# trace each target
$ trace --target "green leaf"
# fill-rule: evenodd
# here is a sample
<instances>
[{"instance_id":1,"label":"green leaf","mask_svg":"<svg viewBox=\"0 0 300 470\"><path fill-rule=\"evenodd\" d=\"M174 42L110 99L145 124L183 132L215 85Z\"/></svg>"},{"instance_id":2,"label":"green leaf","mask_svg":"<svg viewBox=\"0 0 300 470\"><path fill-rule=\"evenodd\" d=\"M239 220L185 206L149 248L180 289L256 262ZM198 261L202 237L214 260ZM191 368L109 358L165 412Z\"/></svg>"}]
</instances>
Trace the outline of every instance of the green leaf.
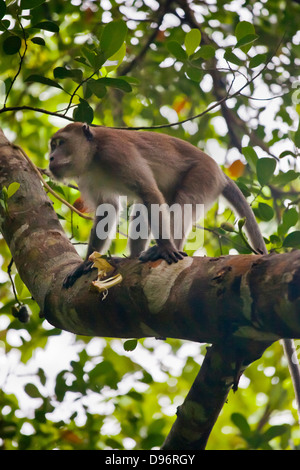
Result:
<instances>
[{"instance_id":1,"label":"green leaf","mask_svg":"<svg viewBox=\"0 0 300 470\"><path fill-rule=\"evenodd\" d=\"M64 67L56 67L53 71L54 78L63 79L67 78L71 78L76 80L79 82L81 82L83 77L83 73L81 69L68 69Z\"/></svg>"},{"instance_id":2,"label":"green leaf","mask_svg":"<svg viewBox=\"0 0 300 470\"><path fill-rule=\"evenodd\" d=\"M84 54L85 58L77 58L76 60L78 61L80 59L80 60L82 63L86 63L86 59L88 60L89 64L93 67L94 67L94 63L95 61L96 55L95 51L90 49L90 48L84 46L83 48L82 46L82 53ZM103 62L104 64L104 61Z\"/></svg>"},{"instance_id":3,"label":"green leaf","mask_svg":"<svg viewBox=\"0 0 300 470\"><path fill-rule=\"evenodd\" d=\"M31 75L24 80L26 82L32 82L44 84L48 86L50 86L62 89L62 88L59 84L52 80L46 77L34 74L32 75Z\"/></svg>"},{"instance_id":4,"label":"green leaf","mask_svg":"<svg viewBox=\"0 0 300 470\"><path fill-rule=\"evenodd\" d=\"M200 82L203 77L203 70L199 69L198 67L194 67L189 65L186 65L184 69L185 71L185 72L190 79L198 83Z\"/></svg>"},{"instance_id":5,"label":"green leaf","mask_svg":"<svg viewBox=\"0 0 300 470\"><path fill-rule=\"evenodd\" d=\"M254 26L250 23L246 21L242 21L237 24L237 25L235 29L235 35L237 39L238 43L241 39L251 35L254 36L255 34L255 30ZM241 46L241 50L246 53L249 51L252 46L248 44Z\"/></svg>"},{"instance_id":6,"label":"green leaf","mask_svg":"<svg viewBox=\"0 0 300 470\"><path fill-rule=\"evenodd\" d=\"M281 155L280 153L279 158L283 158L290 155L295 158L297 158L297 155L293 152L289 150L281 152Z\"/></svg>"},{"instance_id":7,"label":"green leaf","mask_svg":"<svg viewBox=\"0 0 300 470\"><path fill-rule=\"evenodd\" d=\"M292 226L294 226L298 223L299 217L299 215L296 209L297 208L291 208L284 211L282 219L282 223L278 226L278 233L280 236L284 236Z\"/></svg>"},{"instance_id":8,"label":"green leaf","mask_svg":"<svg viewBox=\"0 0 300 470\"><path fill-rule=\"evenodd\" d=\"M10 25L10 21L8 20L6 20L2 19L0 23L0 31L5 31L9 29Z\"/></svg>"},{"instance_id":9,"label":"green leaf","mask_svg":"<svg viewBox=\"0 0 300 470\"><path fill-rule=\"evenodd\" d=\"M236 64L234 65L239 65L239 66L244 64L244 61L239 58L234 54L230 48L229 48L225 51L224 55L224 59L229 62Z\"/></svg>"},{"instance_id":10,"label":"green leaf","mask_svg":"<svg viewBox=\"0 0 300 470\"><path fill-rule=\"evenodd\" d=\"M255 29L253 25L249 22L245 21L242 21L238 23L235 29L235 35L238 41L246 36L251 35L255 35Z\"/></svg>"},{"instance_id":11,"label":"green leaf","mask_svg":"<svg viewBox=\"0 0 300 470\"><path fill-rule=\"evenodd\" d=\"M274 234L273 234L271 235L270 236L270 242L276 246L278 247L281 246L281 238L278 236Z\"/></svg>"},{"instance_id":12,"label":"green leaf","mask_svg":"<svg viewBox=\"0 0 300 470\"><path fill-rule=\"evenodd\" d=\"M136 348L138 343L137 339L130 339L132 340L128 340L124 342L123 346L125 351L132 351Z\"/></svg>"},{"instance_id":13,"label":"green leaf","mask_svg":"<svg viewBox=\"0 0 300 470\"><path fill-rule=\"evenodd\" d=\"M33 9L39 6L44 3L45 3L45 0L21 0L21 9Z\"/></svg>"},{"instance_id":14,"label":"green leaf","mask_svg":"<svg viewBox=\"0 0 300 470\"><path fill-rule=\"evenodd\" d=\"M27 383L24 388L26 393L32 398L41 398L42 396L37 387L37 386L31 383Z\"/></svg>"},{"instance_id":15,"label":"green leaf","mask_svg":"<svg viewBox=\"0 0 300 470\"><path fill-rule=\"evenodd\" d=\"M43 46L45 46L46 45L45 40L41 37L35 36L37 37L33 37L31 40L32 43L37 44Z\"/></svg>"},{"instance_id":16,"label":"green leaf","mask_svg":"<svg viewBox=\"0 0 300 470\"><path fill-rule=\"evenodd\" d=\"M92 79L90 79L87 83L88 88L90 89L92 93L93 93L100 99L101 99L105 96L107 91L106 87L101 81L101 79L96 80Z\"/></svg>"},{"instance_id":17,"label":"green leaf","mask_svg":"<svg viewBox=\"0 0 300 470\"><path fill-rule=\"evenodd\" d=\"M7 193L7 189L4 185L0 192L1 198L3 201L7 202L8 197Z\"/></svg>"},{"instance_id":18,"label":"green leaf","mask_svg":"<svg viewBox=\"0 0 300 470\"><path fill-rule=\"evenodd\" d=\"M283 213L283 223L289 228L297 224L297 223L299 219L299 214L296 209L297 208L290 208Z\"/></svg>"},{"instance_id":19,"label":"green leaf","mask_svg":"<svg viewBox=\"0 0 300 470\"><path fill-rule=\"evenodd\" d=\"M224 222L221 224L221 228L226 231L229 232L235 233L236 231L235 227L230 223L228 222Z\"/></svg>"},{"instance_id":20,"label":"green leaf","mask_svg":"<svg viewBox=\"0 0 300 470\"><path fill-rule=\"evenodd\" d=\"M283 434L288 431L288 426L284 424L282 425L276 425L269 428L262 436L263 440L268 442L269 441Z\"/></svg>"},{"instance_id":21,"label":"green leaf","mask_svg":"<svg viewBox=\"0 0 300 470\"><path fill-rule=\"evenodd\" d=\"M65 68L66 67L57 67L53 70L53 74L54 78L60 79L69 78L70 76L70 70Z\"/></svg>"},{"instance_id":22,"label":"green leaf","mask_svg":"<svg viewBox=\"0 0 300 470\"><path fill-rule=\"evenodd\" d=\"M55 23L52 21L41 21L33 26L33 28L45 30L47 31L56 33L59 32L59 26Z\"/></svg>"},{"instance_id":23,"label":"green leaf","mask_svg":"<svg viewBox=\"0 0 300 470\"><path fill-rule=\"evenodd\" d=\"M87 58L90 65L95 71L100 69L102 67L106 60L105 54L99 50L95 49L96 48L92 49L88 47L84 47L83 46L82 51L86 58ZM81 60L82 63L86 63L85 59Z\"/></svg>"},{"instance_id":24,"label":"green leaf","mask_svg":"<svg viewBox=\"0 0 300 470\"><path fill-rule=\"evenodd\" d=\"M274 176L272 179L272 183L275 185L279 186L283 186L296 179L299 178L300 174L300 173L295 172L294 170L289 170L286 172L279 172L279 174Z\"/></svg>"},{"instance_id":25,"label":"green leaf","mask_svg":"<svg viewBox=\"0 0 300 470\"><path fill-rule=\"evenodd\" d=\"M120 49L124 42L127 34L127 27L126 23L122 20L118 20L109 23L105 26L100 40L100 48L104 55L106 59L110 58L112 56Z\"/></svg>"},{"instance_id":26,"label":"green leaf","mask_svg":"<svg viewBox=\"0 0 300 470\"><path fill-rule=\"evenodd\" d=\"M190 56L195 52L196 48L200 45L201 39L201 33L199 29L195 28L194 28L186 34L185 38L184 43L186 50L187 55Z\"/></svg>"},{"instance_id":27,"label":"green leaf","mask_svg":"<svg viewBox=\"0 0 300 470\"><path fill-rule=\"evenodd\" d=\"M65 376L67 372L66 370L61 370L63 371L59 372L56 378L55 393L56 399L60 402L62 402L69 387L66 384Z\"/></svg>"},{"instance_id":28,"label":"green leaf","mask_svg":"<svg viewBox=\"0 0 300 470\"><path fill-rule=\"evenodd\" d=\"M250 68L254 68L262 64L262 63L266 63L267 58L267 54L265 53L261 54L258 54L256 55L250 60L249 65Z\"/></svg>"},{"instance_id":29,"label":"green leaf","mask_svg":"<svg viewBox=\"0 0 300 470\"><path fill-rule=\"evenodd\" d=\"M134 86L140 85L140 80L135 77L127 76L119 76L118 78L123 80Z\"/></svg>"},{"instance_id":30,"label":"green leaf","mask_svg":"<svg viewBox=\"0 0 300 470\"><path fill-rule=\"evenodd\" d=\"M116 390L119 378L117 371L116 371L112 362L107 360L103 360L103 361L95 366L89 373L91 384L93 384L99 388L103 386L109 386Z\"/></svg>"},{"instance_id":31,"label":"green leaf","mask_svg":"<svg viewBox=\"0 0 300 470\"><path fill-rule=\"evenodd\" d=\"M205 45L203 46L201 46L199 50L194 54L193 55L191 59L194 60L198 60L196 59L202 58L205 60L207 60L214 57L215 55L215 49L213 46Z\"/></svg>"},{"instance_id":32,"label":"green leaf","mask_svg":"<svg viewBox=\"0 0 300 470\"><path fill-rule=\"evenodd\" d=\"M128 82L124 80L119 78L114 78L104 77L99 79L98 78L97 82L102 84L102 85L120 89L126 92L130 92L132 91L132 87L131 86Z\"/></svg>"},{"instance_id":33,"label":"green leaf","mask_svg":"<svg viewBox=\"0 0 300 470\"><path fill-rule=\"evenodd\" d=\"M283 247L300 248L300 231L294 231L287 235L283 242Z\"/></svg>"},{"instance_id":34,"label":"green leaf","mask_svg":"<svg viewBox=\"0 0 300 470\"><path fill-rule=\"evenodd\" d=\"M78 56L74 58L74 60L85 65L89 65L84 57Z\"/></svg>"},{"instance_id":35,"label":"green leaf","mask_svg":"<svg viewBox=\"0 0 300 470\"><path fill-rule=\"evenodd\" d=\"M47 183L54 191L59 193L66 199L68 197L64 191L63 187L61 186L57 183L53 181L49 180Z\"/></svg>"},{"instance_id":36,"label":"green leaf","mask_svg":"<svg viewBox=\"0 0 300 470\"><path fill-rule=\"evenodd\" d=\"M95 51L88 49L90 48L84 47L82 49L83 54L84 54L88 61L91 66L92 67L96 69L95 62L97 57ZM103 62L104 64L104 60L103 58Z\"/></svg>"},{"instance_id":37,"label":"green leaf","mask_svg":"<svg viewBox=\"0 0 300 470\"><path fill-rule=\"evenodd\" d=\"M233 423L237 426L243 436L246 437L250 435L251 434L251 430L249 425L245 417L240 413L234 413L231 415L231 419Z\"/></svg>"},{"instance_id":38,"label":"green leaf","mask_svg":"<svg viewBox=\"0 0 300 470\"><path fill-rule=\"evenodd\" d=\"M261 220L267 221L271 220L274 216L274 211L272 207L267 204L263 203L259 203L258 208L259 216Z\"/></svg>"},{"instance_id":39,"label":"green leaf","mask_svg":"<svg viewBox=\"0 0 300 470\"><path fill-rule=\"evenodd\" d=\"M155 434L149 434L144 438L141 441L141 448L142 450L146 450L150 449L154 447L159 447L163 444L165 436L163 434L159 433Z\"/></svg>"},{"instance_id":40,"label":"green leaf","mask_svg":"<svg viewBox=\"0 0 300 470\"><path fill-rule=\"evenodd\" d=\"M258 159L258 157L255 150L252 147L248 146L249 147L244 147L242 150L242 152L246 159L249 164L253 170L256 170L256 166Z\"/></svg>"},{"instance_id":41,"label":"green leaf","mask_svg":"<svg viewBox=\"0 0 300 470\"><path fill-rule=\"evenodd\" d=\"M94 116L94 112L90 105L89 105L87 101L81 99L79 105L75 108L73 113L73 117L75 121L88 123L88 124L92 123Z\"/></svg>"},{"instance_id":42,"label":"green leaf","mask_svg":"<svg viewBox=\"0 0 300 470\"><path fill-rule=\"evenodd\" d=\"M20 183L16 182L14 182L10 184L7 189L7 196L8 198L12 197L19 188L20 187Z\"/></svg>"},{"instance_id":43,"label":"green leaf","mask_svg":"<svg viewBox=\"0 0 300 470\"><path fill-rule=\"evenodd\" d=\"M256 168L258 181L262 187L269 183L270 180L273 175L274 172L276 167L276 162L274 159L270 158L262 158L257 160Z\"/></svg>"},{"instance_id":44,"label":"green leaf","mask_svg":"<svg viewBox=\"0 0 300 470\"><path fill-rule=\"evenodd\" d=\"M187 60L188 57L186 52L182 47L177 41L170 41L167 43L167 47L169 51L172 55L174 55L177 60L183 61Z\"/></svg>"},{"instance_id":45,"label":"green leaf","mask_svg":"<svg viewBox=\"0 0 300 470\"><path fill-rule=\"evenodd\" d=\"M251 196L251 193L246 185L242 182L238 180L236 181L235 182L239 188L242 192L245 197L247 197Z\"/></svg>"},{"instance_id":46,"label":"green leaf","mask_svg":"<svg viewBox=\"0 0 300 470\"><path fill-rule=\"evenodd\" d=\"M7 211L7 205L5 200L2 196L2 194L0 194L1 198L0 196L0 204L4 210L5 211Z\"/></svg>"},{"instance_id":47,"label":"green leaf","mask_svg":"<svg viewBox=\"0 0 300 470\"><path fill-rule=\"evenodd\" d=\"M0 0L0 18L1 20L4 16L6 12L6 4L4 0Z\"/></svg>"},{"instance_id":48,"label":"green leaf","mask_svg":"<svg viewBox=\"0 0 300 470\"><path fill-rule=\"evenodd\" d=\"M25 291L25 287L26 287L21 278L19 274L20 273L16 273L15 278L14 276L14 281L16 290L19 297L23 297L23 291Z\"/></svg>"},{"instance_id":49,"label":"green leaf","mask_svg":"<svg viewBox=\"0 0 300 470\"><path fill-rule=\"evenodd\" d=\"M17 36L11 35L5 39L3 43L3 49L4 53L8 55L12 55L18 53L20 49L22 42L20 38Z\"/></svg>"},{"instance_id":50,"label":"green leaf","mask_svg":"<svg viewBox=\"0 0 300 470\"><path fill-rule=\"evenodd\" d=\"M41 368L39 368L37 374L40 379L40 380L43 386L44 384L45 386L47 379L46 375L43 369Z\"/></svg>"},{"instance_id":51,"label":"green leaf","mask_svg":"<svg viewBox=\"0 0 300 470\"><path fill-rule=\"evenodd\" d=\"M235 47L236 48L243 48L241 47L252 43L257 40L258 36L255 34L248 34L240 39L237 43Z\"/></svg>"},{"instance_id":52,"label":"green leaf","mask_svg":"<svg viewBox=\"0 0 300 470\"><path fill-rule=\"evenodd\" d=\"M109 58L109 62L110 62L114 65L110 65L106 63L104 65L107 72L108 73L109 73L119 67L119 66L122 62L126 54L126 46L125 41L121 46L119 50Z\"/></svg>"}]
</instances>

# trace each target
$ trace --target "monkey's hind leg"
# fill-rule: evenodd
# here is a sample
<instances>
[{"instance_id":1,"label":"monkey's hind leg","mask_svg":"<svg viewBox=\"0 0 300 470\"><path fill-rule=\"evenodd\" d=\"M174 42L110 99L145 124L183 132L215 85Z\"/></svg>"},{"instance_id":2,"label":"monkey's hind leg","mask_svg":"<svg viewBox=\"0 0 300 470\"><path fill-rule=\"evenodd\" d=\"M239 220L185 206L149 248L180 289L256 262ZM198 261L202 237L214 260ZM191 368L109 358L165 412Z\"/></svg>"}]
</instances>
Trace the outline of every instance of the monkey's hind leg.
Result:
<instances>
[{"instance_id":1,"label":"monkey's hind leg","mask_svg":"<svg viewBox=\"0 0 300 470\"><path fill-rule=\"evenodd\" d=\"M149 227L147 214L143 210L139 210L139 206L134 204L131 210L129 224L128 243L130 254L130 258L138 258L143 251L147 250L150 242L150 236L151 236ZM147 210L145 206L145 210Z\"/></svg>"}]
</instances>

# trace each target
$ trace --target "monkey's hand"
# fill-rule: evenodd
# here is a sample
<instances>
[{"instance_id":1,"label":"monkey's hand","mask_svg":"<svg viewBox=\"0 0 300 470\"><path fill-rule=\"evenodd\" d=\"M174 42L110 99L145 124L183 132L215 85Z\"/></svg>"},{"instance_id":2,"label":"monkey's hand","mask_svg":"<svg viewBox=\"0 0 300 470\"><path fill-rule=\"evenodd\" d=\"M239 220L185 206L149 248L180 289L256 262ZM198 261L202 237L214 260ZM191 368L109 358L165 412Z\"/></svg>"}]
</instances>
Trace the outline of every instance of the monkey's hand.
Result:
<instances>
[{"instance_id":1,"label":"monkey's hand","mask_svg":"<svg viewBox=\"0 0 300 470\"><path fill-rule=\"evenodd\" d=\"M64 288L68 288L72 286L78 278L94 269L93 266L93 261L87 259L80 264L64 279L63 286Z\"/></svg>"},{"instance_id":2,"label":"monkey's hand","mask_svg":"<svg viewBox=\"0 0 300 470\"><path fill-rule=\"evenodd\" d=\"M178 251L173 245L167 246L160 246L156 245L151 247L140 255L139 260L143 262L152 261L159 259L163 259L169 264L176 263L184 258L187 254L182 251Z\"/></svg>"}]
</instances>

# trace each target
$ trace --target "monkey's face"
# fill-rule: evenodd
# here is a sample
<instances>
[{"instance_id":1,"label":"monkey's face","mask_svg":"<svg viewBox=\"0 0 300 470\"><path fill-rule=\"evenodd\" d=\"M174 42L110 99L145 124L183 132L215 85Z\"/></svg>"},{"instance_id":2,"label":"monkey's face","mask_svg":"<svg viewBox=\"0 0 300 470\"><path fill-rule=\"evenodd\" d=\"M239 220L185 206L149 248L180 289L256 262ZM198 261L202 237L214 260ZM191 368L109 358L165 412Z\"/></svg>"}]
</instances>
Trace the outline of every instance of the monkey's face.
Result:
<instances>
[{"instance_id":1,"label":"monkey's face","mask_svg":"<svg viewBox=\"0 0 300 470\"><path fill-rule=\"evenodd\" d=\"M49 168L54 177L59 180L72 178L81 176L85 170L95 150L92 133L87 125L80 123L72 123L54 134L50 142L50 159Z\"/></svg>"},{"instance_id":2,"label":"monkey's face","mask_svg":"<svg viewBox=\"0 0 300 470\"><path fill-rule=\"evenodd\" d=\"M74 176L73 171L72 155L71 155L68 143L69 138L65 138L62 136L54 135L50 142L50 159L49 168L54 177L59 180L69 177Z\"/></svg>"}]
</instances>

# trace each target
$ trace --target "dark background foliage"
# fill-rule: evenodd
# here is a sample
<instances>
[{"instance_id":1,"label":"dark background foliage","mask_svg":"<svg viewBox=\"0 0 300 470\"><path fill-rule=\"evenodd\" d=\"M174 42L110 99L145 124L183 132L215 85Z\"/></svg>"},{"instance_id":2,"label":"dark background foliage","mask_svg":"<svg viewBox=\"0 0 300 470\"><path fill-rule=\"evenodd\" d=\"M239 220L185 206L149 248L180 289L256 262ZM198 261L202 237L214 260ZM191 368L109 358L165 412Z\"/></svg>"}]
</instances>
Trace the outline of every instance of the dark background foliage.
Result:
<instances>
[{"instance_id":1,"label":"dark background foliage","mask_svg":"<svg viewBox=\"0 0 300 470\"><path fill-rule=\"evenodd\" d=\"M300 247L298 206L299 198L298 150L300 139L299 121L300 7L298 2L288 0L183 1L90 1L0 0L0 124L7 136L21 146L39 167L46 168L48 140L53 132L71 119L115 127L163 127L152 131L168 133L187 140L208 152L238 184L252 205L266 240L268 249L280 252ZM2 267L0 286L0 443L3 449L151 449L161 445L172 424L177 406L182 402L202 362L205 346L175 340L159 341L149 339L137 342L79 337L55 330L38 317L38 308L14 268L12 273L19 302L30 308L30 320L26 325L13 316L12 306L17 306L7 271L11 256L4 240L0 238L0 259ZM237 393L230 395L208 443L210 449L290 449L298 445L300 438L290 379L280 345L275 343L243 376ZM198 254L212 256L249 252L238 231L228 232L223 224L235 223L235 216L222 203L214 204L204 222L204 244ZM72 213L51 196L64 228L83 254L91 223ZM67 200L80 206L79 192L64 186L53 185ZM124 254L127 240L121 236L113 244L111 253ZM0 204L4 204L16 187L1 193Z\"/></svg>"}]
</instances>

